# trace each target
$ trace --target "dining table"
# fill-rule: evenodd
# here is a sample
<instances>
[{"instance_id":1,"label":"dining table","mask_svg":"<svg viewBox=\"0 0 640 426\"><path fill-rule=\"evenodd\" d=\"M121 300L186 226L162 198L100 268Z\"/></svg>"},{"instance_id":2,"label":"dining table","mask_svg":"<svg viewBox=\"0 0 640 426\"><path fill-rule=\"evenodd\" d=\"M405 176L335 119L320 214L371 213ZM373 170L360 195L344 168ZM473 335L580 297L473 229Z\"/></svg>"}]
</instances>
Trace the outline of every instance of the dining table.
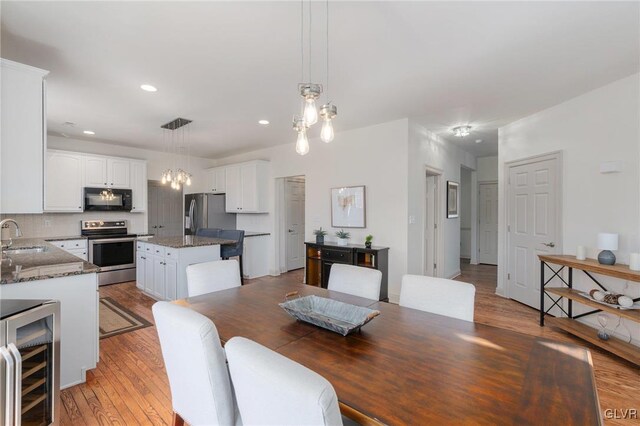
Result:
<instances>
[{"instance_id":1,"label":"dining table","mask_svg":"<svg viewBox=\"0 0 640 426\"><path fill-rule=\"evenodd\" d=\"M327 379L335 389L342 413L362 424L435 424L536 424L593 425L602 424L590 351L584 347L520 333L474 322L470 322L306 285L274 279L173 302L190 308L213 320L223 344L236 335L251 339L307 367ZM297 292L298 296L316 295L379 311L380 315L353 333L346 336L294 319L279 306L286 294Z\"/></svg>"}]
</instances>

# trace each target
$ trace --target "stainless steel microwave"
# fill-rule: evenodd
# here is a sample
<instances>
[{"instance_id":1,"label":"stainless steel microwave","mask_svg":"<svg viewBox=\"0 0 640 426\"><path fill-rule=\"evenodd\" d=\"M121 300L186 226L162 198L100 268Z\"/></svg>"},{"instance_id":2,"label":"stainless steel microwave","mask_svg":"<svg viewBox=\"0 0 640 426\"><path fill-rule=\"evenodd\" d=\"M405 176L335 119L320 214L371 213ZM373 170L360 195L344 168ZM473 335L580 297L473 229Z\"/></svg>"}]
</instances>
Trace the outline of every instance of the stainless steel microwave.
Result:
<instances>
[{"instance_id":1,"label":"stainless steel microwave","mask_svg":"<svg viewBox=\"0 0 640 426\"><path fill-rule=\"evenodd\" d=\"M108 188L98 188L84 187L84 211L132 211L132 190L128 189Z\"/></svg>"}]
</instances>

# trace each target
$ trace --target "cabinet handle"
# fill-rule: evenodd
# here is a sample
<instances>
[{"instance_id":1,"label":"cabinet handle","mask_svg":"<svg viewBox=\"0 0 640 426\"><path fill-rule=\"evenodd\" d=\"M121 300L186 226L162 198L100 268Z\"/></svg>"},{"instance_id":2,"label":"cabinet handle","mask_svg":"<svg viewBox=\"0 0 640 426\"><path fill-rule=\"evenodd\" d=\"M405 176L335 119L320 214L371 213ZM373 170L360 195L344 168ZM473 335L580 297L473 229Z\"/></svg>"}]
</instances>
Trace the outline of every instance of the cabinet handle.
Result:
<instances>
[{"instance_id":1,"label":"cabinet handle","mask_svg":"<svg viewBox=\"0 0 640 426\"><path fill-rule=\"evenodd\" d=\"M143 256L141 256L141 259L145 260L147 259Z\"/></svg>"},{"instance_id":2,"label":"cabinet handle","mask_svg":"<svg viewBox=\"0 0 640 426\"><path fill-rule=\"evenodd\" d=\"M113 182L109 185L113 186Z\"/></svg>"},{"instance_id":3,"label":"cabinet handle","mask_svg":"<svg viewBox=\"0 0 640 426\"><path fill-rule=\"evenodd\" d=\"M104 184L106 187L108 185L106 181Z\"/></svg>"}]
</instances>

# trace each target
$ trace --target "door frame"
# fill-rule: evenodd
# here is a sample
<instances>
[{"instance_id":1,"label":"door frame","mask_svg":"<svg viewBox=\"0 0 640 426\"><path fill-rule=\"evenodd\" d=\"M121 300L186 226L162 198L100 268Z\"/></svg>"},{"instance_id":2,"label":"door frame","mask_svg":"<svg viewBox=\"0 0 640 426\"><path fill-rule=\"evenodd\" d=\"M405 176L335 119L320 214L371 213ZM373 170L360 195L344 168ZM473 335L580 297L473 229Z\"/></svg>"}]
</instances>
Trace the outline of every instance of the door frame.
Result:
<instances>
[{"instance_id":1,"label":"door frame","mask_svg":"<svg viewBox=\"0 0 640 426\"><path fill-rule=\"evenodd\" d=\"M557 251L563 253L563 225L562 221L563 213L563 174L562 176L563 166L562 162L563 156L563 151L559 150L550 152L526 157L504 163L504 180L505 184L500 192L504 198L504 210L505 214L503 222L498 224L498 228L504 235L503 242L505 247L503 256L505 264L500 269L501 260L500 252L498 258L498 264L501 272L499 277L505 285L503 286L504 292L504 297L510 298L510 283L507 276L509 270L510 254L509 250L510 238L510 234L508 231L508 224L511 207L509 203L511 186L510 179L510 172L512 168L549 160L556 160L556 174L557 180L556 203L556 221Z\"/></svg>"},{"instance_id":2,"label":"door frame","mask_svg":"<svg viewBox=\"0 0 640 426\"><path fill-rule=\"evenodd\" d=\"M428 191L426 183L426 179L434 175L436 187L438 192L434 200L435 204L433 209L436 213L434 217L434 222L436 229L434 234L436 239L434 261L437 266L436 269L435 277L444 277L444 267L445 263L443 222L444 216L444 206L446 206L446 192L444 186L444 170L426 165L423 168L422 178L425 184L422 202L423 217L422 218L423 227L421 234L421 254L422 271L423 275L427 275L427 253L426 240L428 212L427 203L427 197Z\"/></svg>"},{"instance_id":3,"label":"door frame","mask_svg":"<svg viewBox=\"0 0 640 426\"><path fill-rule=\"evenodd\" d=\"M477 264L480 264L480 212L481 208L480 201L480 193L481 185L494 184L497 186L498 197L500 193L500 186L498 180L490 180L486 181L477 181L477 201L476 205L477 213L477 220L476 237L477 243L476 254ZM496 262L499 263L499 254L498 247L496 247ZM498 220L497 229L499 233L500 225ZM499 245L499 236L496 239L496 244ZM499 200L498 202L498 210L499 208Z\"/></svg>"},{"instance_id":4,"label":"door frame","mask_svg":"<svg viewBox=\"0 0 640 426\"><path fill-rule=\"evenodd\" d=\"M298 175L294 176L283 177L284 188L283 199L283 210L284 222L281 228L281 240L284 245L284 259L285 273L290 271L288 263L288 230L287 223L290 212L287 205L287 182L292 181L301 182L303 185L305 214L303 214L303 225L300 231L303 235L303 242L305 239L304 237L306 226L304 222L306 218L306 179L305 175ZM298 269L304 269L306 261L305 248L303 244L302 251L303 264L301 268ZM293 270L298 270L296 269L290 269Z\"/></svg>"}]
</instances>

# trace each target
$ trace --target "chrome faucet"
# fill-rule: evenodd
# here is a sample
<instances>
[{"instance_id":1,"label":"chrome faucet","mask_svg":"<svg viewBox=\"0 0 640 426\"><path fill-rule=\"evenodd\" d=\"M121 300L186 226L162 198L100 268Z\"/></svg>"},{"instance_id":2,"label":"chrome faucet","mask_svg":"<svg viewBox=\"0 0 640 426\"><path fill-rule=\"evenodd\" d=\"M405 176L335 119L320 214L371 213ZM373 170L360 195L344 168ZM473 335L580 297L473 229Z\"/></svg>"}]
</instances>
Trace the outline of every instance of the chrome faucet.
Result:
<instances>
[{"instance_id":1,"label":"chrome faucet","mask_svg":"<svg viewBox=\"0 0 640 426\"><path fill-rule=\"evenodd\" d=\"M16 237L21 237L22 233L18 224L15 220L8 218L1 221L0 222L0 231L5 228L9 228L9 223L13 223L15 225L16 231ZM9 238L9 242L5 245L2 241L0 235L0 245L2 250L4 250L10 247L11 247L12 243L13 243L12 238Z\"/></svg>"}]
</instances>

